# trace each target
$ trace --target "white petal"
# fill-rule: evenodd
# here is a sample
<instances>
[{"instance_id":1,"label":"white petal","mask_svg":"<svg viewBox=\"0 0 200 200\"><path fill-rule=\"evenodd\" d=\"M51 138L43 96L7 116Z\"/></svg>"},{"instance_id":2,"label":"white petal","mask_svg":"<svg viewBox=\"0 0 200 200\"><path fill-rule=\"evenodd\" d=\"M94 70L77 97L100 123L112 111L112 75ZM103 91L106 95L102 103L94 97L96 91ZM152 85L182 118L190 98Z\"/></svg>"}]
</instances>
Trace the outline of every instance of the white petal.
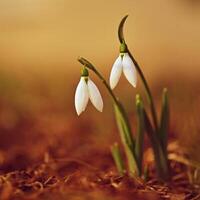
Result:
<instances>
[{"instance_id":1,"label":"white petal","mask_svg":"<svg viewBox=\"0 0 200 200\"><path fill-rule=\"evenodd\" d=\"M111 89L114 89L116 86L120 78L122 71L122 58L123 57L119 56L114 63L110 74L110 85Z\"/></svg>"},{"instance_id":2,"label":"white petal","mask_svg":"<svg viewBox=\"0 0 200 200\"><path fill-rule=\"evenodd\" d=\"M77 114L80 115L85 109L87 105L89 98L88 88L85 80L84 77L81 77L80 81L77 87L75 94L75 106Z\"/></svg>"},{"instance_id":3,"label":"white petal","mask_svg":"<svg viewBox=\"0 0 200 200\"><path fill-rule=\"evenodd\" d=\"M130 57L129 57L128 53L125 53L123 57L122 63L123 65L123 72L126 78L130 83L133 87L136 87L137 81L136 69L134 64Z\"/></svg>"},{"instance_id":4,"label":"white petal","mask_svg":"<svg viewBox=\"0 0 200 200\"><path fill-rule=\"evenodd\" d=\"M100 93L96 85L89 79L88 78L88 83L87 83L88 85L89 97L92 103L98 111L102 112L103 108L103 101Z\"/></svg>"}]
</instances>

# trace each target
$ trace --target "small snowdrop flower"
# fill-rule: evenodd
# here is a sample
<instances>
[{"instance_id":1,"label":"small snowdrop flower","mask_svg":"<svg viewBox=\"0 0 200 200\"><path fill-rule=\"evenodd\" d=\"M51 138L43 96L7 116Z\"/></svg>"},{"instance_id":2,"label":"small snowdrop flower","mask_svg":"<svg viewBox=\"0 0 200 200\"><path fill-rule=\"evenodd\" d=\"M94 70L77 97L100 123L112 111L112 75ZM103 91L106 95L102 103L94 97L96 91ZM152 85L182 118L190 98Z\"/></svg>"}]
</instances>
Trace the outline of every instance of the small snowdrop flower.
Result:
<instances>
[{"instance_id":1,"label":"small snowdrop flower","mask_svg":"<svg viewBox=\"0 0 200 200\"><path fill-rule=\"evenodd\" d=\"M127 47L125 43L123 42L120 47L120 54L119 56L114 63L110 74L110 85L111 89L114 89L119 81L120 77L122 73L123 72L126 78L133 87L136 87L137 82L136 69L134 64L127 51Z\"/></svg>"},{"instance_id":2,"label":"small snowdrop flower","mask_svg":"<svg viewBox=\"0 0 200 200\"><path fill-rule=\"evenodd\" d=\"M78 115L79 115L85 110L89 100L90 99L95 108L99 111L102 112L103 108L103 101L100 93L97 87L94 83L89 77L89 73L85 66L82 70L81 73L81 77L76 90L75 95L75 108Z\"/></svg>"}]
</instances>

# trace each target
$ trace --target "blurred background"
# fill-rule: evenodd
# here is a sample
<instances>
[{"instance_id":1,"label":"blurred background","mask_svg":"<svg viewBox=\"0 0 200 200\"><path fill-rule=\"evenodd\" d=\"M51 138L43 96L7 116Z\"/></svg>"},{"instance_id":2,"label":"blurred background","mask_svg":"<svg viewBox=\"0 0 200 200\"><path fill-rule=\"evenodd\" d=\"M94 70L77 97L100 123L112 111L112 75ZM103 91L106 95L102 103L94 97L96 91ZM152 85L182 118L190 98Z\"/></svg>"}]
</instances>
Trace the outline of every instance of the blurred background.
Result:
<instances>
[{"instance_id":1,"label":"blurred background","mask_svg":"<svg viewBox=\"0 0 200 200\"><path fill-rule=\"evenodd\" d=\"M126 0L94 1L90 0L80 1L59 0L55 1L51 0L0 0L0 6L0 138L0 168L3 172L26 167L30 164L38 162L47 154L53 157L80 157L85 158L91 154L98 155L98 150L109 154L109 147L116 139L118 135L113 116L111 102L106 90L102 86L100 81L91 73L91 77L101 90L105 106L104 113L98 113L90 104L85 112L78 118L75 112L74 105L74 93L80 77L80 65L76 60L79 55L85 57L95 64L102 73L108 78L112 65L118 54L119 45L117 35L117 26L124 15L129 14L125 29L125 35L130 49L141 66L150 84L157 103L157 107L159 112L162 87L169 87L171 106L171 131L183 146L188 148L194 158L199 160L197 148L200 142L199 132L200 90L199 86L200 64L200 0L175 0L171 1L159 0L150 1L138 0ZM134 115L134 97L137 92L144 93L140 80L137 89L133 89L123 77L120 82L115 92L125 104L131 119L134 131L136 127Z\"/></svg>"}]
</instances>

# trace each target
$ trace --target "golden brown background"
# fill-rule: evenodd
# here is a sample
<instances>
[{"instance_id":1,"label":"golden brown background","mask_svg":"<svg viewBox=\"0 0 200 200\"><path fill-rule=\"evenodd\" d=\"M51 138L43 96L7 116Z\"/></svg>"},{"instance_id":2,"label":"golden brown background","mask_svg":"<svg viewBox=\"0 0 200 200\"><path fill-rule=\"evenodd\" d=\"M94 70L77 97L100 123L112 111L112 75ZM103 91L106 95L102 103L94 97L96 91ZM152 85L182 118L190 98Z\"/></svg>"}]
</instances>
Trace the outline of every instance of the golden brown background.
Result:
<instances>
[{"instance_id":1,"label":"golden brown background","mask_svg":"<svg viewBox=\"0 0 200 200\"><path fill-rule=\"evenodd\" d=\"M77 69L76 59L78 55L83 55L95 61L103 68L110 67L117 53L118 47L116 34L116 30L119 20L126 14L130 14L126 28L126 35L129 44L134 51L136 56L145 69L151 70L149 74L157 74L164 70L167 72L172 71L171 66L178 66L172 69L191 74L193 69L197 71L200 61L200 3L196 0L175 0L171 1L161 0L147 1L143 0L139 1L129 0L123 1L117 0L103 1L95 1L89 0L83 1L55 0L0 0L0 31L1 35L0 40L0 61L1 67L11 70L23 71L27 72L31 69L44 73L47 71L62 69L70 74L69 70Z\"/></svg>"},{"instance_id":2,"label":"golden brown background","mask_svg":"<svg viewBox=\"0 0 200 200\"><path fill-rule=\"evenodd\" d=\"M50 177L62 181L69 176L73 178L73 174L85 167L89 177L93 167L104 173L116 170L110 152L110 145L117 141L120 142L113 114L112 103L107 92L99 80L91 73L91 78L99 88L102 94L104 102L104 113L97 112L90 102L85 112L78 118L74 106L74 93L80 77L80 65L76 60L78 56L84 56L97 66L107 80L113 63L118 55L119 42L117 36L117 27L122 17L129 14L125 27L125 36L130 49L139 63L150 85L156 104L159 117L162 87L169 87L171 117L170 126L170 141L178 141L192 160L200 161L200 136L199 114L200 107L200 0L194 0L83 0L0 0L0 176L0 199L14 199L12 195L28 195L33 193L22 186L25 171L36 170L36 177ZM123 76L114 92L125 105L134 133L137 127L135 115L135 96L138 92L142 95L147 107L143 88L140 79L136 89L132 88ZM77 193L77 188L72 194L69 187L74 185L69 182L62 192L55 190L54 194L44 188L43 192L47 196L41 199L66 199L73 195L77 199L87 199L88 192ZM2 175L7 176L7 172L11 172L12 186L3 181ZM93 196L103 199L108 198L98 190ZM79 187L79 176L77 176L78 184L74 187ZM16 184L16 178L20 179ZM113 199L112 194L109 199Z\"/></svg>"}]
</instances>

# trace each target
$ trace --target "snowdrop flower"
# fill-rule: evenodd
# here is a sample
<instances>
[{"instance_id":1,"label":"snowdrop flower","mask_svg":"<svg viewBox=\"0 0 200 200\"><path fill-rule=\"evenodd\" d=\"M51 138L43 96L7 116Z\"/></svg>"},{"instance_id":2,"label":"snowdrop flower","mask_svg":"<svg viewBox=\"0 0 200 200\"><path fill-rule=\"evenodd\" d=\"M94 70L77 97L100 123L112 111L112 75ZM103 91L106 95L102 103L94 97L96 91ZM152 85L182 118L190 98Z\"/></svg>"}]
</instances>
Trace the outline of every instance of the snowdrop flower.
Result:
<instances>
[{"instance_id":1,"label":"snowdrop flower","mask_svg":"<svg viewBox=\"0 0 200 200\"><path fill-rule=\"evenodd\" d=\"M103 108L103 101L100 93L97 87L94 83L89 77L89 73L87 69L84 67L82 70L81 77L76 90L75 95L75 108L78 115L79 115L85 110L89 100L90 99L95 108L99 111L102 112Z\"/></svg>"},{"instance_id":2,"label":"snowdrop flower","mask_svg":"<svg viewBox=\"0 0 200 200\"><path fill-rule=\"evenodd\" d=\"M127 52L127 47L125 43L122 43L120 47L120 54L119 56L114 63L110 74L110 85L111 89L114 89L116 86L119 80L122 73L123 72L126 78L133 87L136 87L137 79L136 73L136 69L134 64L132 60Z\"/></svg>"}]
</instances>

